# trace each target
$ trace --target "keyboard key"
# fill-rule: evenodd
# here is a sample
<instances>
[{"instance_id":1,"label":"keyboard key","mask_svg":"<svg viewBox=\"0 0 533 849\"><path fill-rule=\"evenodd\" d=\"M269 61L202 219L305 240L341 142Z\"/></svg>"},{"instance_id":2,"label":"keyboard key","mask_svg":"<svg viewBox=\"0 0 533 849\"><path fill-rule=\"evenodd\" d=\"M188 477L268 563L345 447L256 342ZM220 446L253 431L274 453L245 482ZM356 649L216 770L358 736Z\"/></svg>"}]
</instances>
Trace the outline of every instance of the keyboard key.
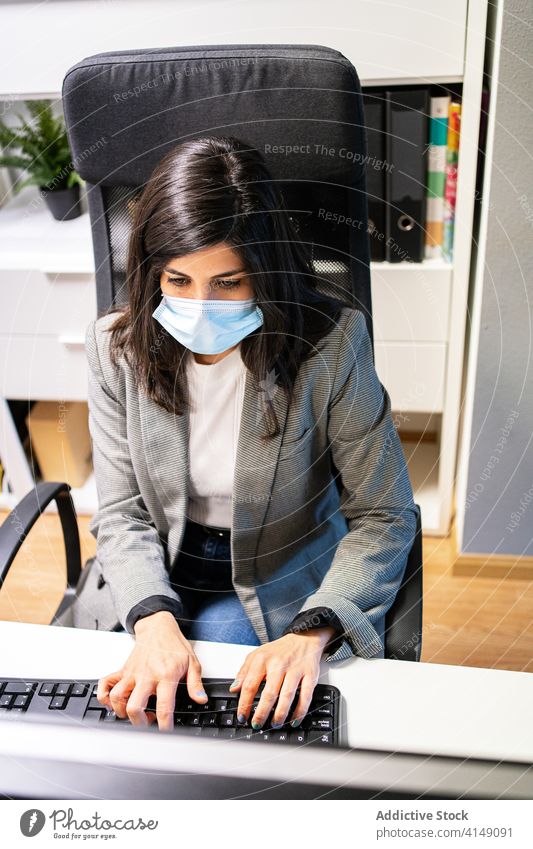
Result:
<instances>
[{"instance_id":1,"label":"keyboard key","mask_svg":"<svg viewBox=\"0 0 533 849\"><path fill-rule=\"evenodd\" d=\"M56 710L63 710L68 703L68 698L64 696L54 696L49 705L49 709Z\"/></svg>"},{"instance_id":2,"label":"keyboard key","mask_svg":"<svg viewBox=\"0 0 533 849\"><path fill-rule=\"evenodd\" d=\"M289 738L291 743L305 744L307 737L307 732L303 730L297 729L291 729L289 732Z\"/></svg>"},{"instance_id":3,"label":"keyboard key","mask_svg":"<svg viewBox=\"0 0 533 849\"><path fill-rule=\"evenodd\" d=\"M63 682L58 684L55 691L55 695L61 695L68 696L72 686L73 685L67 682Z\"/></svg>"},{"instance_id":4,"label":"keyboard key","mask_svg":"<svg viewBox=\"0 0 533 849\"><path fill-rule=\"evenodd\" d=\"M104 721L114 721L118 719L118 718L114 710L110 709L107 709L104 714L104 718L103 716Z\"/></svg>"},{"instance_id":5,"label":"keyboard key","mask_svg":"<svg viewBox=\"0 0 533 849\"><path fill-rule=\"evenodd\" d=\"M236 734L236 728L232 727L220 727L219 730L219 736L218 734L219 739L231 739L235 738Z\"/></svg>"},{"instance_id":6,"label":"keyboard key","mask_svg":"<svg viewBox=\"0 0 533 849\"><path fill-rule=\"evenodd\" d=\"M2 695L0 698L0 708L5 708L7 709L11 707L12 703L14 700L14 695L8 694L6 695Z\"/></svg>"},{"instance_id":7,"label":"keyboard key","mask_svg":"<svg viewBox=\"0 0 533 849\"><path fill-rule=\"evenodd\" d=\"M200 714L187 714L183 716L184 725L189 727L193 726L201 726L201 718Z\"/></svg>"},{"instance_id":8,"label":"keyboard key","mask_svg":"<svg viewBox=\"0 0 533 849\"><path fill-rule=\"evenodd\" d=\"M316 694L316 689L313 695L313 701L320 702L332 702L332 695L331 691L326 691L323 693Z\"/></svg>"},{"instance_id":9,"label":"keyboard key","mask_svg":"<svg viewBox=\"0 0 533 849\"><path fill-rule=\"evenodd\" d=\"M98 721L101 719L105 712L104 710L100 710L90 709L92 710L87 710L84 716L84 721L85 719L89 720Z\"/></svg>"},{"instance_id":10,"label":"keyboard key","mask_svg":"<svg viewBox=\"0 0 533 849\"><path fill-rule=\"evenodd\" d=\"M218 715L215 713L206 713L201 715L201 722L202 726L207 727L218 727Z\"/></svg>"},{"instance_id":11,"label":"keyboard key","mask_svg":"<svg viewBox=\"0 0 533 849\"><path fill-rule=\"evenodd\" d=\"M178 726L174 729L176 733L182 734L188 736L203 736L206 732L202 726Z\"/></svg>"},{"instance_id":12,"label":"keyboard key","mask_svg":"<svg viewBox=\"0 0 533 849\"><path fill-rule=\"evenodd\" d=\"M310 718L309 723L309 728L315 728L326 731L332 731L331 718Z\"/></svg>"},{"instance_id":13,"label":"keyboard key","mask_svg":"<svg viewBox=\"0 0 533 849\"><path fill-rule=\"evenodd\" d=\"M272 742L287 743L289 742L289 732L284 730L271 730L270 733L270 738Z\"/></svg>"},{"instance_id":14,"label":"keyboard key","mask_svg":"<svg viewBox=\"0 0 533 849\"><path fill-rule=\"evenodd\" d=\"M255 739L260 740L264 742L271 742L272 740L273 731L268 729L266 730L261 730L258 732L256 732Z\"/></svg>"},{"instance_id":15,"label":"keyboard key","mask_svg":"<svg viewBox=\"0 0 533 849\"><path fill-rule=\"evenodd\" d=\"M256 736L257 732L253 732L252 728L240 726L235 729L236 733L235 735L235 739L251 739Z\"/></svg>"},{"instance_id":16,"label":"keyboard key","mask_svg":"<svg viewBox=\"0 0 533 849\"><path fill-rule=\"evenodd\" d=\"M4 688L3 694L18 694L33 693L36 686L36 682L32 682L28 683L24 682L7 682Z\"/></svg>"},{"instance_id":17,"label":"keyboard key","mask_svg":"<svg viewBox=\"0 0 533 849\"><path fill-rule=\"evenodd\" d=\"M235 724L235 718L233 713L224 713L220 715L220 723L219 723L221 727L228 727L226 726L233 727Z\"/></svg>"},{"instance_id":18,"label":"keyboard key","mask_svg":"<svg viewBox=\"0 0 533 849\"><path fill-rule=\"evenodd\" d=\"M311 729L308 733L308 742L317 744L330 745L332 744L332 732L323 732L316 729Z\"/></svg>"},{"instance_id":19,"label":"keyboard key","mask_svg":"<svg viewBox=\"0 0 533 849\"><path fill-rule=\"evenodd\" d=\"M44 682L41 686L39 690L39 695L52 696L54 692L56 685L54 682Z\"/></svg>"},{"instance_id":20,"label":"keyboard key","mask_svg":"<svg viewBox=\"0 0 533 849\"><path fill-rule=\"evenodd\" d=\"M101 704L95 696L92 696L89 701L88 706L89 709L101 709L105 707L103 704Z\"/></svg>"},{"instance_id":21,"label":"keyboard key","mask_svg":"<svg viewBox=\"0 0 533 849\"><path fill-rule=\"evenodd\" d=\"M86 695L88 687L88 684L84 683L75 683L72 688L71 696L81 697Z\"/></svg>"},{"instance_id":22,"label":"keyboard key","mask_svg":"<svg viewBox=\"0 0 533 849\"><path fill-rule=\"evenodd\" d=\"M22 694L15 697L14 707L27 708L31 700L33 693L29 694Z\"/></svg>"}]
</instances>

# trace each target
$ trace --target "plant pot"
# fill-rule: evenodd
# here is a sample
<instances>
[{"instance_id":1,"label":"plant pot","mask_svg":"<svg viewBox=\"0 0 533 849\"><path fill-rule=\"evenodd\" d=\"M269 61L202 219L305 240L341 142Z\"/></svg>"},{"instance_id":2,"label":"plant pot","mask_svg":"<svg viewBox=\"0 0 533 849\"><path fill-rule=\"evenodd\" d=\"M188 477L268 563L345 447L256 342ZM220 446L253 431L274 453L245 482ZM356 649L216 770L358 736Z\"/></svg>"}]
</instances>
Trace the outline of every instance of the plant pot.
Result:
<instances>
[{"instance_id":1,"label":"plant pot","mask_svg":"<svg viewBox=\"0 0 533 849\"><path fill-rule=\"evenodd\" d=\"M73 187L63 189L49 190L43 187L39 188L49 209L56 220L69 220L77 217L81 214L80 197L80 185L76 183Z\"/></svg>"}]
</instances>

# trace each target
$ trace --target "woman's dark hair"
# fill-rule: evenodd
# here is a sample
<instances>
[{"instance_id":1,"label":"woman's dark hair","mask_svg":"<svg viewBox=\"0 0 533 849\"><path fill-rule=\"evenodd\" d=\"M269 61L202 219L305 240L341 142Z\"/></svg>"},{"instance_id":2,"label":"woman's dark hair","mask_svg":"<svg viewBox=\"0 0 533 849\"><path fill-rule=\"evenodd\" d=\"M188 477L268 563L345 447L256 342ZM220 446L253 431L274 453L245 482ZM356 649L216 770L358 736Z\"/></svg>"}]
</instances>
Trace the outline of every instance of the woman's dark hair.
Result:
<instances>
[{"instance_id":1,"label":"woman's dark hair","mask_svg":"<svg viewBox=\"0 0 533 849\"><path fill-rule=\"evenodd\" d=\"M295 379L301 363L316 353L315 346L337 323L343 306L350 306L349 302L319 291L308 248L299 238L260 151L233 137L208 136L189 140L173 148L160 160L134 203L133 224L129 240L126 276L129 303L123 307L114 305L109 311L121 313L111 327L110 354L115 367L120 351L124 354L142 390L155 402L171 412L182 415L189 402L185 373L187 350L153 318L152 313L161 300L160 276L168 260L223 242L237 250L249 272L257 304L263 312L263 325L244 338L240 346L242 361L260 383L273 368L277 383L291 399ZM267 408L267 438L280 432L271 404Z\"/></svg>"}]
</instances>

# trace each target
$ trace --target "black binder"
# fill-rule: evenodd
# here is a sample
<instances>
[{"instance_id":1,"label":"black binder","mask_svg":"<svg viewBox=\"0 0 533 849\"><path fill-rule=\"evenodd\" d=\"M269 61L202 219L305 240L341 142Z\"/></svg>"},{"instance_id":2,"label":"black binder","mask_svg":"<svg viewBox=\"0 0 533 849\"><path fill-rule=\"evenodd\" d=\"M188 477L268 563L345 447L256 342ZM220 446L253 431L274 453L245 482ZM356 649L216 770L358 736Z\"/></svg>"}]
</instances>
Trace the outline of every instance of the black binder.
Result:
<instances>
[{"instance_id":1,"label":"black binder","mask_svg":"<svg viewBox=\"0 0 533 849\"><path fill-rule=\"evenodd\" d=\"M370 257L372 261L385 261L386 221L386 205L385 201L386 193L385 177L386 169L385 90L368 90L363 92L363 99L367 140L367 154L366 175L368 206L368 228L370 247Z\"/></svg>"},{"instance_id":2,"label":"black binder","mask_svg":"<svg viewBox=\"0 0 533 849\"><path fill-rule=\"evenodd\" d=\"M430 101L429 88L425 87L400 89L387 89L386 94L386 135L387 139L386 200L387 237L386 242L386 261L393 262L407 261L421 262L424 257L426 206L427 152Z\"/></svg>"}]
</instances>

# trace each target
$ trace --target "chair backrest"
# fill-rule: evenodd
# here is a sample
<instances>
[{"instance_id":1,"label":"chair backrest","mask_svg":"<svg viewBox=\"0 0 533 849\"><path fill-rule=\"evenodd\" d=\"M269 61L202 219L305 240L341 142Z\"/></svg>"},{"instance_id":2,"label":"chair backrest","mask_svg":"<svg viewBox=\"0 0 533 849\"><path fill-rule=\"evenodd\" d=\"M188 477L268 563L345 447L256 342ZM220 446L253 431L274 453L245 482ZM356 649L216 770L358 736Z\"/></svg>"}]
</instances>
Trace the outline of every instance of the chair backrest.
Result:
<instances>
[{"instance_id":1,"label":"chair backrest","mask_svg":"<svg viewBox=\"0 0 533 849\"><path fill-rule=\"evenodd\" d=\"M205 135L235 135L262 152L301 238L311 244L314 269L320 277L320 287L342 296L364 312L372 343L373 339L370 280L368 222L365 169L367 144L361 88L356 69L339 51L319 45L211 45L105 52L84 59L66 71L62 90L65 121L75 167L86 182L95 256L98 315L126 300L125 279L128 235L135 196L166 151L184 140Z\"/></svg>"}]
</instances>

